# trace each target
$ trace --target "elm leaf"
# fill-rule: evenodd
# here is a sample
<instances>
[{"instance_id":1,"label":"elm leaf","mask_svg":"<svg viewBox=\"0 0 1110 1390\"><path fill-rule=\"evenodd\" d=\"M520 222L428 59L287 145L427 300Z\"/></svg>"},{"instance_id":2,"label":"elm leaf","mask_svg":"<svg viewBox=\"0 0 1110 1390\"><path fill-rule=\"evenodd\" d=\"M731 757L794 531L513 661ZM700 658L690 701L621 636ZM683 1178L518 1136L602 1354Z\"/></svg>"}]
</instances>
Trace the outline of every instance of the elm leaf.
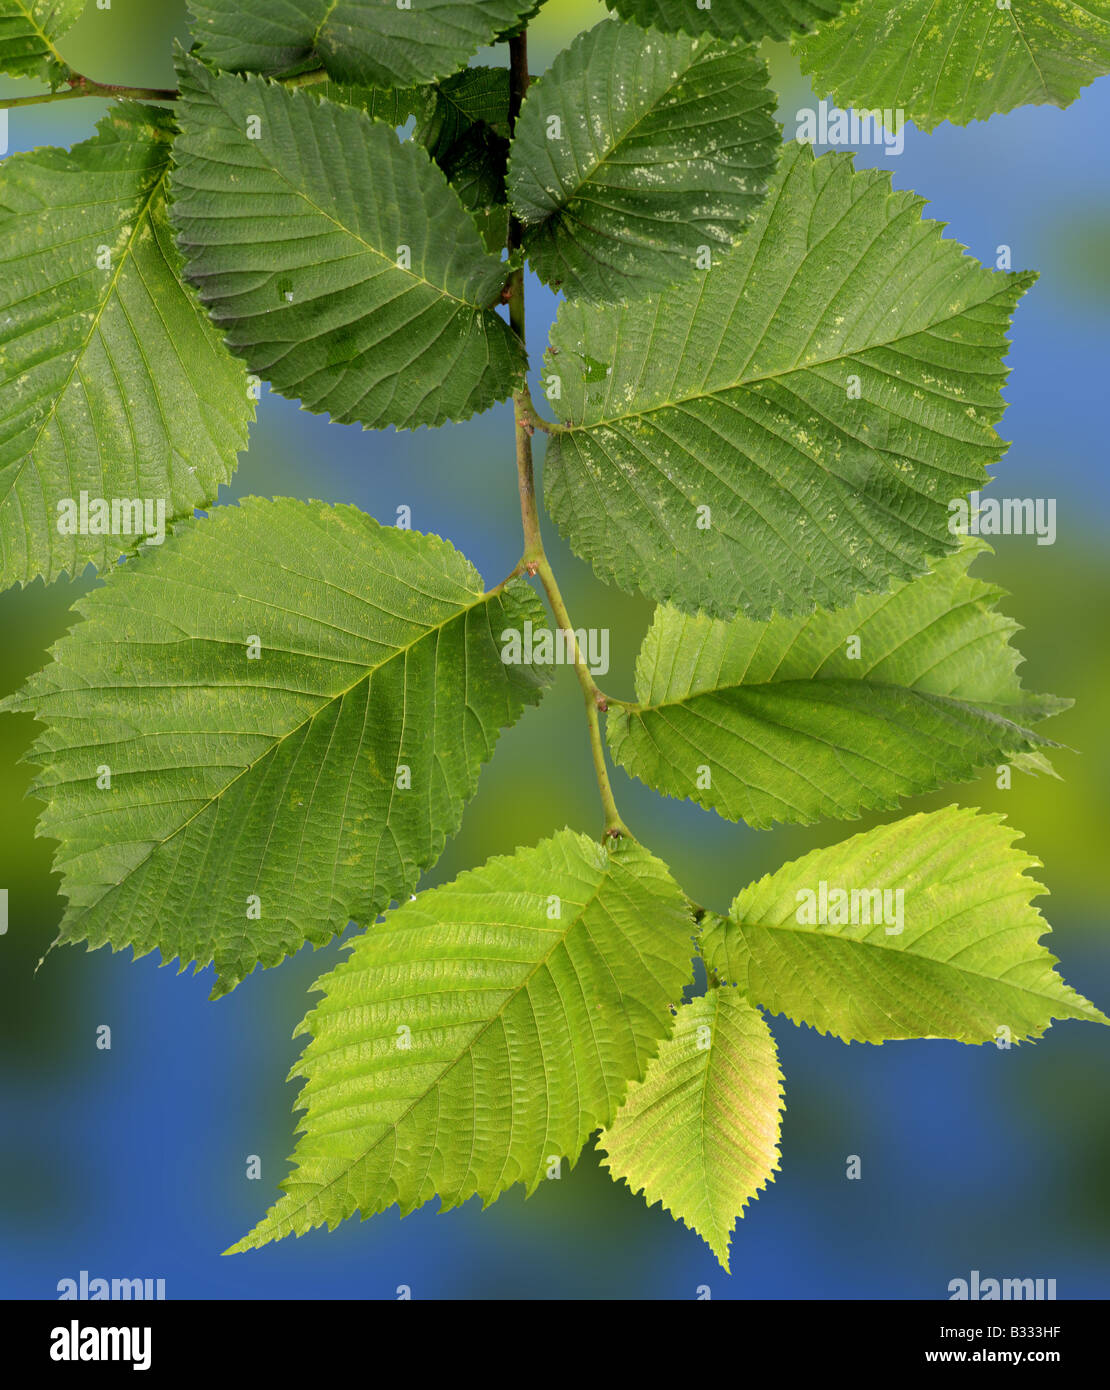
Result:
<instances>
[{"instance_id":1,"label":"elm leaf","mask_svg":"<svg viewBox=\"0 0 1110 1390\"><path fill-rule=\"evenodd\" d=\"M694 35L706 34L727 39L739 38L752 43L765 38L780 40L827 22L841 8L842 0L712 0L710 5L697 4L697 0L605 0L610 8L625 18L645 27Z\"/></svg>"},{"instance_id":2,"label":"elm leaf","mask_svg":"<svg viewBox=\"0 0 1110 1390\"><path fill-rule=\"evenodd\" d=\"M253 77L217 75L185 56L180 61L182 135L176 145L172 214L191 279L231 349L278 392L340 423L410 428L464 419L510 396L527 366L523 345L496 311L507 276L502 262L484 248L472 219L441 171L417 143L399 140L392 127L361 112Z\"/></svg>"},{"instance_id":3,"label":"elm leaf","mask_svg":"<svg viewBox=\"0 0 1110 1390\"><path fill-rule=\"evenodd\" d=\"M597 1142L614 1180L622 1179L651 1206L656 1201L704 1238L728 1273L731 1231L747 1202L758 1196L778 1167L782 1104L782 1077L774 1041L763 1015L734 988L720 987L679 1006L672 1033L648 1067L644 1081L631 1084L624 1104Z\"/></svg>"},{"instance_id":4,"label":"elm leaf","mask_svg":"<svg viewBox=\"0 0 1110 1390\"><path fill-rule=\"evenodd\" d=\"M118 568L75 608L84 619L53 648L53 661L0 709L30 712L46 726L28 756L43 769L32 792L47 802L39 832L61 842L55 862L68 903L57 940L150 953L218 970L213 998L228 992L258 964L272 966L307 942L323 945L354 919L366 924L412 889L455 831L500 733L539 698L547 673L501 662L501 632L544 621L541 603L522 579L488 594L470 563L440 538L381 526L352 506L251 499L178 529L163 545Z\"/></svg>"},{"instance_id":5,"label":"elm leaf","mask_svg":"<svg viewBox=\"0 0 1110 1390\"><path fill-rule=\"evenodd\" d=\"M0 287L0 586L79 574L89 562L106 567L147 534L210 504L234 472L254 411L244 367L224 348L191 290L184 285L167 213L166 185L176 127L171 116L159 108L130 103L110 108L93 138L69 150L47 149L12 155L0 163L0 259L5 267Z\"/></svg>"},{"instance_id":6,"label":"elm leaf","mask_svg":"<svg viewBox=\"0 0 1110 1390\"><path fill-rule=\"evenodd\" d=\"M492 43L503 30L513 28L532 8L533 0L423 0L403 7L388 0L261 0L188 0L200 53L206 61L224 70L257 72L273 76L321 67L342 83L388 87L419 85L457 72L483 46Z\"/></svg>"},{"instance_id":7,"label":"elm leaf","mask_svg":"<svg viewBox=\"0 0 1110 1390\"><path fill-rule=\"evenodd\" d=\"M973 776L979 768L1041 750L1050 742L1027 726L1067 708L1072 701L1025 692L1015 671L1022 658L1009 642L1019 626L995 610L1003 591L967 574L968 564L986 547L981 541L935 563L933 572L882 595L864 595L848 608L759 624L741 616L727 623L660 605L637 664L637 705L610 707L606 732L613 756L627 770L663 793L690 800L761 829L775 821L808 823L897 805L899 798ZM1052 772L1042 753L1035 769Z\"/></svg>"},{"instance_id":8,"label":"elm leaf","mask_svg":"<svg viewBox=\"0 0 1110 1390\"><path fill-rule=\"evenodd\" d=\"M642 31L629 24L604 21L577 39L530 88L518 121L510 158L508 185L511 206L524 227L524 246L536 274L568 295L602 301L634 297L690 277L699 261L730 247L742 233L763 196L781 148L766 66L751 47Z\"/></svg>"},{"instance_id":9,"label":"elm leaf","mask_svg":"<svg viewBox=\"0 0 1110 1390\"><path fill-rule=\"evenodd\" d=\"M547 508L572 547L606 580L714 617L790 615L836 607L924 571L928 560L955 549L948 502L980 486L1004 449L993 427L1001 416L1007 329L1013 309L1035 275L987 271L921 216L922 199L891 189L889 172L854 169L849 154L814 157L809 147L789 144L764 204L736 247L687 283L629 306L562 305L544 370L546 392L567 428L553 435L545 466Z\"/></svg>"},{"instance_id":10,"label":"elm leaf","mask_svg":"<svg viewBox=\"0 0 1110 1390\"><path fill-rule=\"evenodd\" d=\"M315 985L325 996L299 1026L311 1038L293 1075L303 1077L301 1136L282 1198L230 1254L361 1214L363 1220L396 1204L404 1216L438 1194L444 1211L477 1194L487 1206L518 1181L532 1193L556 1160L574 1162L591 1132L613 1120L632 1080L640 1080L670 1025L670 1006L690 979L693 923L687 903L662 862L630 840L607 848L566 829L536 847L495 859L405 904L352 943L350 956Z\"/></svg>"},{"instance_id":11,"label":"elm leaf","mask_svg":"<svg viewBox=\"0 0 1110 1390\"><path fill-rule=\"evenodd\" d=\"M801 64L821 96L831 92L843 106L898 111L926 132L948 119L959 126L1028 104L1069 105L1092 80L1110 71L1110 0L1010 0L972 5L953 0L857 0L814 34L794 42Z\"/></svg>"},{"instance_id":12,"label":"elm leaf","mask_svg":"<svg viewBox=\"0 0 1110 1390\"><path fill-rule=\"evenodd\" d=\"M702 949L710 968L762 1007L848 1041L882 1042L890 1039L933 1037L1002 1045L1039 1038L1055 1018L1110 1021L1055 973L1056 959L1039 941L1049 929L1031 900L1046 890L1025 874L1039 862L1012 846L1020 833L1005 825L1001 816L952 806L878 827L784 865L738 894L726 918L711 917L703 924Z\"/></svg>"},{"instance_id":13,"label":"elm leaf","mask_svg":"<svg viewBox=\"0 0 1110 1390\"><path fill-rule=\"evenodd\" d=\"M10 76L37 78L56 86L68 76L70 68L56 48L56 41L64 36L82 14L87 0L0 0L0 72Z\"/></svg>"}]
</instances>

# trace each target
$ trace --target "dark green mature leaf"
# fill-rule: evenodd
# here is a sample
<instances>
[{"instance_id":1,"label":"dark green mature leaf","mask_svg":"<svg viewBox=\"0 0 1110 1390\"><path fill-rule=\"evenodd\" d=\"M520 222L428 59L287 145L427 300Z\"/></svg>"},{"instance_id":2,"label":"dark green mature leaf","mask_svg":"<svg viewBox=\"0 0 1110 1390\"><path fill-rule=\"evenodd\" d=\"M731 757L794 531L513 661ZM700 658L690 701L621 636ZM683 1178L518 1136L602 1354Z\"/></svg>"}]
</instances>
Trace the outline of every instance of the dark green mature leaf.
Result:
<instances>
[{"instance_id":1,"label":"dark green mature leaf","mask_svg":"<svg viewBox=\"0 0 1110 1390\"><path fill-rule=\"evenodd\" d=\"M523 580L488 595L471 564L440 538L380 526L353 507L253 499L178 530L163 547L112 572L106 585L77 604L82 621L53 648L54 660L0 709L33 712L46 726L29 755L44 769L33 792L48 802L39 831L62 842L55 861L69 900L58 941L125 947L218 968L213 998L232 989L256 964L273 965L308 941L322 945L354 918L364 924L410 891L456 829L499 734L540 696L544 678L530 667L504 665L499 651L502 630L544 622L542 606Z\"/></svg>"},{"instance_id":2,"label":"dark green mature leaf","mask_svg":"<svg viewBox=\"0 0 1110 1390\"><path fill-rule=\"evenodd\" d=\"M463 205L471 214L487 249L492 253L507 245L509 213L505 183L505 171L509 146L507 140L482 122L470 127L442 159L441 166Z\"/></svg>"},{"instance_id":3,"label":"dark green mature leaf","mask_svg":"<svg viewBox=\"0 0 1110 1390\"><path fill-rule=\"evenodd\" d=\"M166 213L166 182L176 127L170 115L156 108L129 104L114 107L98 125L98 135L71 150L45 149L11 156L0 164L0 494L0 585L79 573L88 562L107 566L147 534L210 503L233 473L253 412L244 369L224 348L180 276L181 265Z\"/></svg>"},{"instance_id":4,"label":"dark green mature leaf","mask_svg":"<svg viewBox=\"0 0 1110 1390\"><path fill-rule=\"evenodd\" d=\"M395 89L344 87L329 81L305 88L311 94L362 110L398 128L415 116L413 138L428 150L473 218L487 251L499 253L507 244L508 216L505 182L508 148L509 75L507 70L475 67L437 84L411 89Z\"/></svg>"},{"instance_id":5,"label":"dark green mature leaf","mask_svg":"<svg viewBox=\"0 0 1110 1390\"><path fill-rule=\"evenodd\" d=\"M660 606L637 661L637 705L609 709L607 735L615 760L650 785L761 829L776 821L809 823L825 817L855 817L864 809L895 807L901 797L972 777L982 766L1047 743L1026 726L1070 706L1071 701L1024 691L1015 670L1022 658L1009 642L1019 625L994 610L1004 591L966 575L969 563L985 546L980 542L936 563L934 571L884 595L864 595L848 608L760 624L740 616L731 622L689 616L670 606Z\"/></svg>"},{"instance_id":6,"label":"dark green mature leaf","mask_svg":"<svg viewBox=\"0 0 1110 1390\"><path fill-rule=\"evenodd\" d=\"M774 1040L763 1016L734 988L716 988L678 1007L673 1033L649 1065L644 1080L631 1086L626 1101L597 1142L614 1180L622 1178L651 1205L656 1201L704 1238L727 1273L731 1231L747 1202L758 1196L778 1167L782 1104L782 1078Z\"/></svg>"},{"instance_id":7,"label":"dark green mature leaf","mask_svg":"<svg viewBox=\"0 0 1110 1390\"><path fill-rule=\"evenodd\" d=\"M881 826L788 864L739 893L726 919L712 918L703 927L702 950L712 970L740 987L752 1002L848 1041L880 1042L898 1038L945 1037L968 1043L997 1042L1000 1046L1041 1036L1054 1019L1109 1020L1054 973L1055 958L1038 940L1049 928L1030 900L1046 890L1024 874L1039 862L1011 846L1020 833L1002 823L1003 818L953 806ZM877 915L875 893L887 895Z\"/></svg>"},{"instance_id":8,"label":"dark green mature leaf","mask_svg":"<svg viewBox=\"0 0 1110 1390\"><path fill-rule=\"evenodd\" d=\"M411 117L421 118L428 106L433 87L389 88L345 85L328 80L306 86L304 90L308 95L343 106L350 106L366 112L369 116L395 127L403 127Z\"/></svg>"},{"instance_id":9,"label":"dark green mature leaf","mask_svg":"<svg viewBox=\"0 0 1110 1390\"><path fill-rule=\"evenodd\" d=\"M273 0L187 0L194 17L193 29L203 57L220 69L279 75L317 64L341 82L389 87L419 84L454 73L482 46L491 43L501 30L513 28L532 7L534 0L417 0L405 9L387 0Z\"/></svg>"},{"instance_id":10,"label":"dark green mature leaf","mask_svg":"<svg viewBox=\"0 0 1110 1390\"><path fill-rule=\"evenodd\" d=\"M509 145L509 70L476 66L428 89L429 97L414 132L414 138L422 143L440 166L466 209L471 213L488 251L498 252L507 245L509 215L505 182Z\"/></svg>"},{"instance_id":11,"label":"dark green mature leaf","mask_svg":"<svg viewBox=\"0 0 1110 1390\"><path fill-rule=\"evenodd\" d=\"M508 178L510 204L525 228L524 247L538 276L569 294L601 301L631 297L691 277L696 267L736 241L765 193L781 145L765 65L750 47L643 31L632 25L605 21L578 38L531 88L517 123Z\"/></svg>"},{"instance_id":12,"label":"dark green mature leaf","mask_svg":"<svg viewBox=\"0 0 1110 1390\"><path fill-rule=\"evenodd\" d=\"M509 396L527 366L522 343L492 307L499 300L506 269L485 248L458 197L422 149L366 115L253 77L218 76L185 57L180 64L182 133L175 151L172 215L193 281L231 348L278 391L341 423L409 427L461 420Z\"/></svg>"},{"instance_id":13,"label":"dark green mature leaf","mask_svg":"<svg viewBox=\"0 0 1110 1390\"><path fill-rule=\"evenodd\" d=\"M438 1194L445 1210L478 1194L487 1205L518 1181L531 1193L560 1160L574 1162L590 1132L612 1121L631 1081L642 1077L670 1023L670 1007L690 978L693 923L688 906L663 864L632 841L607 849L567 829L532 849L521 849L415 898L353 943L351 956L316 984L325 996L299 1027L312 1037L294 1074L306 1079L297 1105L306 1112L285 1194L252 1232L234 1247L235 1253L361 1213L363 1220L397 1203L403 1216Z\"/></svg>"},{"instance_id":14,"label":"dark green mature leaf","mask_svg":"<svg viewBox=\"0 0 1110 1390\"><path fill-rule=\"evenodd\" d=\"M714 0L707 6L694 0L605 0L609 7L625 18L646 27L694 35L707 34L727 39L738 38L753 42L765 37L781 40L826 21L841 8L843 0Z\"/></svg>"},{"instance_id":15,"label":"dark green mature leaf","mask_svg":"<svg viewBox=\"0 0 1110 1390\"><path fill-rule=\"evenodd\" d=\"M756 619L836 607L924 570L928 559L956 548L949 526L949 501L981 485L1003 448L993 428L1001 414L1009 315L1035 275L987 271L921 216L922 199L892 190L887 172L853 169L850 155L813 156L808 147L790 144L757 219L720 265L687 284L630 307L561 306L547 362L547 392L568 428L553 435L544 472L549 511L574 548L604 578L690 610L728 618L740 608Z\"/></svg>"},{"instance_id":16,"label":"dark green mature leaf","mask_svg":"<svg viewBox=\"0 0 1110 1390\"><path fill-rule=\"evenodd\" d=\"M416 126L415 135L437 162L442 162L475 125L483 124L507 139L509 132L509 73L507 69L475 66L430 88L427 108Z\"/></svg>"},{"instance_id":17,"label":"dark green mature leaf","mask_svg":"<svg viewBox=\"0 0 1110 1390\"><path fill-rule=\"evenodd\" d=\"M0 0L0 72L11 76L38 78L53 85L60 83L69 73L69 67L56 48L56 41L65 35L83 12L87 0Z\"/></svg>"},{"instance_id":18,"label":"dark green mature leaf","mask_svg":"<svg viewBox=\"0 0 1110 1390\"><path fill-rule=\"evenodd\" d=\"M1110 72L1110 0L1006 0L1005 5L992 0L973 5L954 0L860 0L796 46L802 65L821 95L832 92L843 105L899 111L927 132L947 119L960 126L1029 103L1068 106L1094 78Z\"/></svg>"}]
</instances>

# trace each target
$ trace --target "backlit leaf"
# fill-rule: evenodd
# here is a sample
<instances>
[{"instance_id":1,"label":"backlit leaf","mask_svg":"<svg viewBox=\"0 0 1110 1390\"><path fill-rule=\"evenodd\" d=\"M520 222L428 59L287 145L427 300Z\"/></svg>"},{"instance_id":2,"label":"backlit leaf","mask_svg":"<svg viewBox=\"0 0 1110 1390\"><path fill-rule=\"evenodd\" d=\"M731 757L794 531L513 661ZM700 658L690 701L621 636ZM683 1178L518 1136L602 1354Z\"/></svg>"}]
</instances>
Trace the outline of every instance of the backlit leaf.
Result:
<instances>
[{"instance_id":1,"label":"backlit leaf","mask_svg":"<svg viewBox=\"0 0 1110 1390\"><path fill-rule=\"evenodd\" d=\"M928 132L946 119L960 125L1026 104L1070 105L1083 87L1110 70L1110 0L1004 0L983 0L975 5L953 0L860 0L795 45L804 71L811 76L819 97L832 93L843 106L896 111Z\"/></svg>"},{"instance_id":2,"label":"backlit leaf","mask_svg":"<svg viewBox=\"0 0 1110 1390\"><path fill-rule=\"evenodd\" d=\"M643 1082L633 1083L623 1106L597 1143L615 1180L622 1178L651 1205L656 1201L705 1239L727 1273L731 1231L747 1202L757 1197L778 1168L782 1099L781 1073L773 1038L763 1016L735 989L722 986L679 1007L672 1034L649 1065Z\"/></svg>"},{"instance_id":3,"label":"backlit leaf","mask_svg":"<svg viewBox=\"0 0 1110 1390\"><path fill-rule=\"evenodd\" d=\"M97 136L67 151L48 148L10 156L0 164L0 484L0 585L79 573L90 562L104 568L152 531L211 503L233 473L254 411L244 366L228 353L180 276L182 266L167 217L166 184L175 129L171 115L156 108L130 103L113 107L99 124Z\"/></svg>"},{"instance_id":4,"label":"backlit leaf","mask_svg":"<svg viewBox=\"0 0 1110 1390\"><path fill-rule=\"evenodd\" d=\"M607 849L567 829L537 846L497 859L407 903L353 943L350 957L317 984L324 997L300 1025L311 1039L293 1075L305 1078L297 1106L305 1111L293 1172L283 1183L284 1195L235 1252L360 1214L365 1219L397 1203L404 1216L438 1194L445 1210L478 1195L486 1205L518 1181L531 1193L559 1161L574 1162L590 1132L613 1121L631 1080L640 1079L670 1024L670 1009L690 977L693 922L683 896L662 863L632 841Z\"/></svg>"},{"instance_id":5,"label":"backlit leaf","mask_svg":"<svg viewBox=\"0 0 1110 1390\"><path fill-rule=\"evenodd\" d=\"M161 547L113 571L105 586L77 603L82 621L53 648L53 661L0 709L32 712L45 726L29 756L43 768L33 793L47 802L39 832L61 842L55 861L68 902L58 941L151 952L217 969L214 997L229 991L257 964L274 965L307 941L322 945L354 919L365 924L410 891L456 829L500 732L539 698L546 673L501 662L501 631L544 622L542 606L524 580L488 595L471 564L440 538L381 526L354 507L251 499L180 529Z\"/></svg>"},{"instance_id":6,"label":"backlit leaf","mask_svg":"<svg viewBox=\"0 0 1110 1390\"><path fill-rule=\"evenodd\" d=\"M736 983L752 1002L850 1042L932 1037L1002 1045L1040 1037L1055 1018L1110 1022L1052 970L1057 960L1038 940L1049 929L1030 899L1046 891L1025 874L1039 862L1011 846L1019 835L998 816L953 806L881 826L787 864L740 892L726 918L711 918L703 925L702 950L708 962L721 978Z\"/></svg>"}]
</instances>

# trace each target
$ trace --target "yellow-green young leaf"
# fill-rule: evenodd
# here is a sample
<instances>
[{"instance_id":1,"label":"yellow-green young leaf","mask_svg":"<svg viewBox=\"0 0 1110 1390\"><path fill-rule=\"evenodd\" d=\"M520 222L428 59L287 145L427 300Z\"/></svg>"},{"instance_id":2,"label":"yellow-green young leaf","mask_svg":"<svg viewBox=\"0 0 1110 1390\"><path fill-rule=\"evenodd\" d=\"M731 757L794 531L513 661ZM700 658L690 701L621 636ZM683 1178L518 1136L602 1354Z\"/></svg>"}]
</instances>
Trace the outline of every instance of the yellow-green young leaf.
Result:
<instances>
[{"instance_id":1,"label":"yellow-green young leaf","mask_svg":"<svg viewBox=\"0 0 1110 1390\"><path fill-rule=\"evenodd\" d=\"M69 73L69 67L56 48L56 41L65 35L83 12L87 0L0 0L0 72L12 76L38 78L53 85L60 83Z\"/></svg>"},{"instance_id":2,"label":"yellow-green young leaf","mask_svg":"<svg viewBox=\"0 0 1110 1390\"><path fill-rule=\"evenodd\" d=\"M611 1122L632 1080L641 1079L670 1023L670 1008L691 976L693 922L688 906L664 865L632 841L609 849L569 830L464 874L450 884L419 895L355 941L349 958L316 984L325 997L300 1025L312 1037L294 1074L306 1079L297 1106L304 1111L293 1173L283 1182L284 1195L235 1252L360 1214L365 1219L397 1203L403 1216L438 1194L444 1210L478 1195L486 1205L518 1181L531 1192L563 1162L574 1162L590 1132Z\"/></svg>"},{"instance_id":3,"label":"yellow-green young leaf","mask_svg":"<svg viewBox=\"0 0 1110 1390\"><path fill-rule=\"evenodd\" d=\"M180 276L181 264L166 214L166 184L175 127L167 112L129 103L113 108L99 124L97 136L69 150L45 149L10 156L0 164L0 473L0 587L110 564L142 538L210 503L233 474L254 410L243 365L227 352Z\"/></svg>"},{"instance_id":4,"label":"yellow-green young leaf","mask_svg":"<svg viewBox=\"0 0 1110 1390\"><path fill-rule=\"evenodd\" d=\"M175 149L171 212L191 277L230 347L279 392L341 423L409 427L465 419L509 395L527 367L523 346L506 321L494 311L506 278L505 266L483 247L477 229L442 173L421 147L365 113L255 78L214 74L188 57L179 59L182 133Z\"/></svg>"},{"instance_id":5,"label":"yellow-green young leaf","mask_svg":"<svg viewBox=\"0 0 1110 1390\"><path fill-rule=\"evenodd\" d=\"M649 1206L657 1202L704 1238L728 1273L730 1233L747 1202L757 1197L778 1168L782 1102L782 1078L773 1037L763 1016L735 989L723 986L678 1007L673 1033L650 1064L642 1083L633 1083L611 1126L600 1135L598 1145L615 1180L623 1178L634 1192L642 1192Z\"/></svg>"},{"instance_id":6,"label":"yellow-green young leaf","mask_svg":"<svg viewBox=\"0 0 1110 1390\"><path fill-rule=\"evenodd\" d=\"M1069 105L1086 85L1110 70L1110 3L1106 0L1009 0L983 0L975 5L953 0L859 0L795 45L802 66L821 97L831 92L843 106L886 109L928 131L947 119L960 126L1026 104Z\"/></svg>"},{"instance_id":7,"label":"yellow-green young leaf","mask_svg":"<svg viewBox=\"0 0 1110 1390\"><path fill-rule=\"evenodd\" d=\"M416 0L403 6L394 0L228 0L188 0L193 31L205 60L228 71L251 71L274 75L321 66L337 81L390 87L424 83L461 69L481 46L493 43L502 30L511 29L533 8L534 0Z\"/></svg>"},{"instance_id":8,"label":"yellow-green young leaf","mask_svg":"<svg viewBox=\"0 0 1110 1390\"><path fill-rule=\"evenodd\" d=\"M647 785L763 829L774 821L809 823L827 817L855 818L862 810L896 806L901 797L972 777L978 769L1049 743L1027 726L1067 708L1072 701L1024 691L1015 670L1022 658L1009 642L1019 626L994 608L1004 591L967 575L968 565L987 545L971 541L959 553L936 562L933 572L881 595L865 595L846 609L760 623L739 616L730 622L688 615L671 606L659 606L637 662L635 706L611 705L606 734L615 759Z\"/></svg>"},{"instance_id":9,"label":"yellow-green young leaf","mask_svg":"<svg viewBox=\"0 0 1110 1390\"><path fill-rule=\"evenodd\" d=\"M695 35L707 34L726 39L739 38L752 43L766 37L781 40L826 21L840 8L843 0L711 0L710 5L694 0L605 0L609 7L623 17L646 27Z\"/></svg>"},{"instance_id":10,"label":"yellow-green young leaf","mask_svg":"<svg viewBox=\"0 0 1110 1390\"><path fill-rule=\"evenodd\" d=\"M1003 1046L1041 1036L1055 1018L1110 1021L1055 973L1056 958L1038 941L1049 929L1030 899L1047 891L1025 874L1040 862L1011 846L1020 833L1002 823L1002 817L953 806L879 827L787 864L740 892L726 918L709 918L701 936L703 955L720 978L737 984L752 1002L850 1042L935 1037Z\"/></svg>"},{"instance_id":11,"label":"yellow-green young leaf","mask_svg":"<svg viewBox=\"0 0 1110 1390\"><path fill-rule=\"evenodd\" d=\"M213 998L232 989L257 964L274 965L307 941L322 945L354 919L366 923L410 891L456 829L500 732L540 697L544 675L501 661L502 631L544 622L542 606L523 580L488 595L470 562L439 538L382 526L353 507L251 499L179 529L163 546L114 570L105 585L75 605L84 619L53 648L53 661L0 709L32 712L46 726L28 756L43 768L33 792L47 802L39 832L61 842L55 861L68 902L58 940L133 949L218 969Z\"/></svg>"},{"instance_id":12,"label":"yellow-green young leaf","mask_svg":"<svg viewBox=\"0 0 1110 1390\"><path fill-rule=\"evenodd\" d=\"M948 503L980 485L1003 450L993 426L1001 415L1009 316L1034 275L985 270L921 214L921 198L892 190L886 171L853 169L851 155L833 153L815 160L809 148L790 143L755 221L714 269L631 307L561 306L543 376L546 393L568 428L553 435L544 470L549 510L571 545L604 578L683 608L727 619L740 609L755 619L835 607L923 571L928 559L955 549Z\"/></svg>"},{"instance_id":13,"label":"yellow-green young leaf","mask_svg":"<svg viewBox=\"0 0 1110 1390\"><path fill-rule=\"evenodd\" d=\"M524 247L539 278L568 294L601 302L634 297L690 277L698 266L735 243L764 195L781 147L765 65L751 47L639 30L635 25L604 21L575 41L530 89L516 126L508 179L510 203L525 229Z\"/></svg>"}]
</instances>

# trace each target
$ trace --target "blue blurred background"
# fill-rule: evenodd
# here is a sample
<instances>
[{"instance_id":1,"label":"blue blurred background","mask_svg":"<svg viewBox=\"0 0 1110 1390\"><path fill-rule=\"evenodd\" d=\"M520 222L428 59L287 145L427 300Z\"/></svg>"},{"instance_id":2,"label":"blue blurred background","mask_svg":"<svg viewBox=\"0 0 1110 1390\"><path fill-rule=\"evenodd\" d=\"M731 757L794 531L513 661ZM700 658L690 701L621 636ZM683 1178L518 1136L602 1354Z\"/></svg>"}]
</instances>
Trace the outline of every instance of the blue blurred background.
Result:
<instances>
[{"instance_id":1,"label":"blue blurred background","mask_svg":"<svg viewBox=\"0 0 1110 1390\"><path fill-rule=\"evenodd\" d=\"M935 1041L851 1047L773 1019L787 1084L782 1170L734 1235L731 1278L696 1236L609 1179L592 1152L526 1203L516 1189L483 1214L475 1202L442 1218L431 1205L400 1222L395 1211L231 1259L219 1256L270 1204L292 1148L294 1087L283 1081L301 1046L290 1039L314 979L339 958L336 944L250 978L229 998L209 1004L210 980L104 952L58 951L32 976L61 916L49 842L33 837L38 806L26 798L30 718L0 720L0 884L10 891L10 931L0 939L0 1297L53 1297L62 1277L165 1277L168 1297L393 1297L406 1284L414 1297L691 1298L706 1284L715 1298L943 1298L955 1276L1055 1277L1061 1299L1110 1295L1110 1106L1106 1105L1110 1030L1068 1022L1037 1045L1007 1052ZM1110 936L1105 932L1107 609L1106 335L1110 279L1106 130L1110 128L1110 79L1103 79L1067 111L1031 107L963 129L909 130L901 157L861 149L860 164L882 164L987 265L1008 244L1015 266L1042 272L1016 317L1003 437L1015 441L997 471L996 495L1057 498L1057 544L1006 536L976 569L1010 589L1030 685L1078 699L1051 732L1074 749L1055 758L1064 782L1019 777L1010 791L996 790L993 777L907 803L907 812L956 801L1006 812L1040 860L1052 898L1042 901L1068 980L1106 1009L1110 1004ZM268 395L233 486L220 498L280 494L355 502L388 524L407 503L417 528L449 535L493 584L513 566L521 549L508 409L439 432L370 433L334 426ZM599 818L576 683L566 670L554 692L503 739L461 829L427 884L566 825L593 831ZM654 795L617 772L615 786L627 820L701 902L722 909L748 879L873 822L752 832ZM170 39L186 34L182 4L115 0L108 11L92 6L62 47L72 65L102 81L171 86ZM91 579L0 594L0 694L15 688L69 624L68 607ZM650 608L598 584L548 527L548 543L577 623L613 629L611 689L630 694L632 664ZM11 113L12 150L85 139L102 107L83 101ZM597 0L549 0L531 34L533 71L605 12ZM812 97L785 47L767 46L787 136ZM555 300L533 280L529 284L529 337L537 365ZM846 1180L847 1156L861 1156L862 1180ZM95 1047L100 1024L112 1027L111 1051ZM248 1156L261 1159L261 1180L247 1179Z\"/></svg>"}]
</instances>

